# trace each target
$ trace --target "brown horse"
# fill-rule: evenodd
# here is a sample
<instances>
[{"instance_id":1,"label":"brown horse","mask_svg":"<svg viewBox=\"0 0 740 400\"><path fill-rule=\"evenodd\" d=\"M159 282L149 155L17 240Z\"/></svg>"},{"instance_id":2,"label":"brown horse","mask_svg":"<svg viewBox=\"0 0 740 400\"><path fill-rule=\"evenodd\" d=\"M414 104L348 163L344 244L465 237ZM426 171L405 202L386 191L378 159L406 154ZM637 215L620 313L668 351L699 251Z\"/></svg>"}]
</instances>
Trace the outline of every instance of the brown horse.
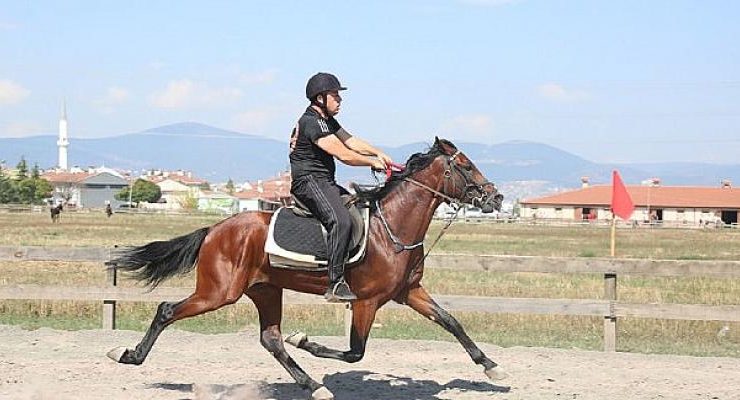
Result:
<instances>
[{"instance_id":1,"label":"brown horse","mask_svg":"<svg viewBox=\"0 0 740 400\"><path fill-rule=\"evenodd\" d=\"M346 278L358 299L352 303L352 323L349 350L335 350L311 341L302 333L291 335L285 341L316 356L353 363L362 359L370 330L378 309L391 300L408 305L417 312L438 324L455 336L475 363L483 366L485 374L491 379L502 379L507 375L475 345L456 319L434 302L420 282L423 274L423 247L418 245L423 241L436 208L443 202L473 204L487 213L500 208L502 197L467 157L448 141L435 138L435 144L425 153L411 155L404 172L394 172L383 187L357 194L372 205L369 231L368 248L364 258L347 271ZM155 242L126 251L108 264L135 274L137 278L155 286L168 277L187 272L197 265L197 281L195 291L190 297L178 302L163 302L159 306L150 327L141 341L134 349L116 348L107 353L115 361L127 364L141 364L164 328L175 321L201 314L236 302L244 293L253 301L258 311L262 344L300 385L312 391L312 399L333 399L332 393L305 373L285 350L281 333L282 301L283 289L322 295L327 287L326 272L290 270L271 267L264 249L272 212L245 212L229 218L217 224L171 240Z\"/></svg>"}]
</instances>

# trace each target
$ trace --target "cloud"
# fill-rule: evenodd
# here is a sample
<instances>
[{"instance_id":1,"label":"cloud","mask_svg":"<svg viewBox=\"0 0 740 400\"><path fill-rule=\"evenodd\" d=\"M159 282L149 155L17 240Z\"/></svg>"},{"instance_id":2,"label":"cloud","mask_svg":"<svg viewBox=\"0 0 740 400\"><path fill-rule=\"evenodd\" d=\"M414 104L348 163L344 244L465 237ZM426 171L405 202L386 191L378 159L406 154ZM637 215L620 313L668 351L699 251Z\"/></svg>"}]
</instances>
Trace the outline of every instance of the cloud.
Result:
<instances>
[{"instance_id":1,"label":"cloud","mask_svg":"<svg viewBox=\"0 0 740 400\"><path fill-rule=\"evenodd\" d=\"M22 101L30 95L30 91L22 86L12 81L8 80L0 80L0 105L9 105L18 103Z\"/></svg>"},{"instance_id":2,"label":"cloud","mask_svg":"<svg viewBox=\"0 0 740 400\"><path fill-rule=\"evenodd\" d=\"M94 101L95 105L99 106L104 113L112 113L116 107L121 105L125 103L130 97L129 91L124 88L114 86L108 88L104 96Z\"/></svg>"},{"instance_id":3,"label":"cloud","mask_svg":"<svg viewBox=\"0 0 740 400\"><path fill-rule=\"evenodd\" d=\"M259 72L242 74L239 79L240 83L245 85L266 84L270 84L274 82L277 76L277 70L273 69L269 69Z\"/></svg>"},{"instance_id":4,"label":"cloud","mask_svg":"<svg viewBox=\"0 0 740 400\"><path fill-rule=\"evenodd\" d=\"M178 109L229 104L242 97L243 93L240 89L228 87L214 88L204 83L194 82L187 79L170 81L165 89L152 94L149 99L149 103L154 106L159 108Z\"/></svg>"},{"instance_id":5,"label":"cloud","mask_svg":"<svg viewBox=\"0 0 740 400\"><path fill-rule=\"evenodd\" d=\"M565 88L564 86L554 83L546 83L538 87L537 90L540 96L547 99L560 102L570 102L586 100L590 97L589 94L582 90Z\"/></svg>"},{"instance_id":6,"label":"cloud","mask_svg":"<svg viewBox=\"0 0 740 400\"><path fill-rule=\"evenodd\" d=\"M489 116L481 114L471 114L467 115L460 115L452 118L444 122L441 129L445 132L457 135L458 134L474 134L476 135L490 133L493 128L493 121Z\"/></svg>"},{"instance_id":7,"label":"cloud","mask_svg":"<svg viewBox=\"0 0 740 400\"><path fill-rule=\"evenodd\" d=\"M233 117L233 122L234 128L241 132L250 133L256 133L265 130L273 119L280 114L276 109L270 108L262 108L260 109L254 109L245 111L238 114Z\"/></svg>"}]
</instances>

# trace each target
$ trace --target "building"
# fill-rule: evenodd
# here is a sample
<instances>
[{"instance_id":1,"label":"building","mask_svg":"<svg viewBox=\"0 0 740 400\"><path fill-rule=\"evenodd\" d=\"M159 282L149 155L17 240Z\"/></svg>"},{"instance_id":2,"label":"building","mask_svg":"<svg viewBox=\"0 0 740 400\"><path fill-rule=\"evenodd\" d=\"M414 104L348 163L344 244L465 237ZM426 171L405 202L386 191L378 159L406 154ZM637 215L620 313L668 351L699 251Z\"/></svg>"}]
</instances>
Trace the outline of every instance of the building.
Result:
<instances>
[{"instance_id":1,"label":"building","mask_svg":"<svg viewBox=\"0 0 740 400\"><path fill-rule=\"evenodd\" d=\"M174 210L188 208L188 199L195 200L202 195L204 187L208 185L207 181L194 177L192 173L188 171L179 170L170 172L170 171L152 170L140 177L158 185L161 191L161 198L157 206L157 208ZM147 205L148 209L151 206Z\"/></svg>"},{"instance_id":2,"label":"building","mask_svg":"<svg viewBox=\"0 0 740 400\"><path fill-rule=\"evenodd\" d=\"M631 217L631 221L640 222L665 223L675 225L695 225L722 222L726 224L737 224L740 207L740 189L732 188L730 181L725 181L718 187L661 186L658 180L650 180L647 185L631 185L626 187L635 206L635 210ZM585 180L583 188L538 198L526 199L520 203L520 217L527 219L568 220L572 221L611 220L612 216L610 210L612 185L589 186Z\"/></svg>"},{"instance_id":3,"label":"building","mask_svg":"<svg viewBox=\"0 0 740 400\"><path fill-rule=\"evenodd\" d=\"M109 202L114 206L121 204L113 197L129 184L120 173L108 168L102 167L84 171L78 168L73 168L69 171L54 170L43 173L41 177L49 181L53 188L52 199L55 203L62 202L71 207L86 208L102 208Z\"/></svg>"},{"instance_id":4,"label":"building","mask_svg":"<svg viewBox=\"0 0 740 400\"><path fill-rule=\"evenodd\" d=\"M289 172L283 172L276 177L266 180L259 180L253 183L245 183L234 195L238 200L238 211L263 211L275 210L281 206L292 204L292 198L290 193L291 177Z\"/></svg>"}]
</instances>

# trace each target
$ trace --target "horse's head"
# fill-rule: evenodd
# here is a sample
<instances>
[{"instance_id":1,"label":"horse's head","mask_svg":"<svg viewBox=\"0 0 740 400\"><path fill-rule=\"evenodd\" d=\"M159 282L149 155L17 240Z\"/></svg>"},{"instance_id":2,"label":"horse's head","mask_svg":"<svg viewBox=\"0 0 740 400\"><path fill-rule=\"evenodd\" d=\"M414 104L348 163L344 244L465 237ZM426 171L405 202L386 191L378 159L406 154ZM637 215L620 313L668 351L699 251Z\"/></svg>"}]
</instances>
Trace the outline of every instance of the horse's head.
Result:
<instances>
[{"instance_id":1,"label":"horse's head","mask_svg":"<svg viewBox=\"0 0 740 400\"><path fill-rule=\"evenodd\" d=\"M492 182L488 181L470 159L450 142L443 139L435 138L434 146L442 153L439 157L441 163L443 178L442 193L465 204L469 204L476 207L480 207L483 213L490 213L501 208L503 197Z\"/></svg>"}]
</instances>

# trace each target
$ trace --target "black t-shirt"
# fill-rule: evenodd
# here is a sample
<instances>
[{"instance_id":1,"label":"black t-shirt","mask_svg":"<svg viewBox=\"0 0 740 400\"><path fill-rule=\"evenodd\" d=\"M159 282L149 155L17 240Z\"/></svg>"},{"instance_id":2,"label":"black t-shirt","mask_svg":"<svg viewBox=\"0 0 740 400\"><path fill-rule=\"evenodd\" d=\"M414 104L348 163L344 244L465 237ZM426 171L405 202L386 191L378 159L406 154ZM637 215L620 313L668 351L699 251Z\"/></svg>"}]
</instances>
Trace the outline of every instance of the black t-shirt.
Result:
<instances>
[{"instance_id":1,"label":"black t-shirt","mask_svg":"<svg viewBox=\"0 0 740 400\"><path fill-rule=\"evenodd\" d=\"M290 153L291 176L293 181L308 174L320 179L334 181L336 168L334 157L322 149L317 144L318 139L332 134L336 135L342 129L339 123L332 117L325 119L316 111L309 106L299 120L291 135L296 137L295 144Z\"/></svg>"}]
</instances>

